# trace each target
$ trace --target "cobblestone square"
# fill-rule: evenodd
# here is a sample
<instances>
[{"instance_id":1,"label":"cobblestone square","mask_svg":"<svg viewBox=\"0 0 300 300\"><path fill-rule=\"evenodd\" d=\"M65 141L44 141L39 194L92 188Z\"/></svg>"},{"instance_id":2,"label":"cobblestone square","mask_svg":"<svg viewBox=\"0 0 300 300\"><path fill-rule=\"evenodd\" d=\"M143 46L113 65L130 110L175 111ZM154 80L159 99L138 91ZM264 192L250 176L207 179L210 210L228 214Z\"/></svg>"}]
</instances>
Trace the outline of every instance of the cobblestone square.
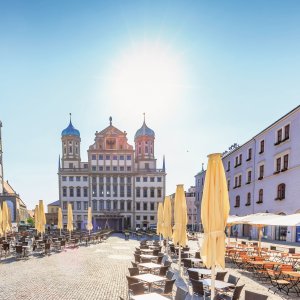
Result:
<instances>
[{"instance_id":1,"label":"cobblestone square","mask_svg":"<svg viewBox=\"0 0 300 300\"><path fill-rule=\"evenodd\" d=\"M0 264L0 300L21 299L49 300L62 299L92 299L111 300L118 299L118 295L126 299L127 289L127 283L126 279L127 269L131 264L133 249L139 243L134 240L125 241L122 235L114 234L102 243L88 246L84 246L74 249L68 249L59 253L53 253L49 256L41 257L31 257L26 260L20 260L16 261L14 258L6 260L2 260Z\"/></svg>"}]
</instances>

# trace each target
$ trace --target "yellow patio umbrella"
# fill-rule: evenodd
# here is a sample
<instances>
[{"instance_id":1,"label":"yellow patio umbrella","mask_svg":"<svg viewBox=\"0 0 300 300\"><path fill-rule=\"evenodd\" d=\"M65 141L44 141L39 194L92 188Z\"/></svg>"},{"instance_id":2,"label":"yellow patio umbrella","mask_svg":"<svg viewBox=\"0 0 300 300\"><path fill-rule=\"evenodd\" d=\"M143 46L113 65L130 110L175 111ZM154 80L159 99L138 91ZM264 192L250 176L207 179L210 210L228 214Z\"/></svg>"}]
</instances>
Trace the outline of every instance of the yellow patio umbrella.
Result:
<instances>
[{"instance_id":1,"label":"yellow patio umbrella","mask_svg":"<svg viewBox=\"0 0 300 300\"><path fill-rule=\"evenodd\" d=\"M39 214L39 207L37 204L34 211L34 212L35 229L36 229L38 234L39 231L39 224L38 220Z\"/></svg>"},{"instance_id":2,"label":"yellow patio umbrella","mask_svg":"<svg viewBox=\"0 0 300 300\"><path fill-rule=\"evenodd\" d=\"M7 202L5 201L3 202L2 213L2 229L6 240L7 232L7 230L8 232L10 228L9 226L9 222L8 209Z\"/></svg>"},{"instance_id":3,"label":"yellow patio umbrella","mask_svg":"<svg viewBox=\"0 0 300 300\"><path fill-rule=\"evenodd\" d=\"M90 235L90 231L93 229L92 218L92 208L90 207L88 207L88 219L87 223L86 228L89 232Z\"/></svg>"},{"instance_id":4,"label":"yellow patio umbrella","mask_svg":"<svg viewBox=\"0 0 300 300\"><path fill-rule=\"evenodd\" d=\"M168 251L168 242L169 238L172 238L172 212L171 201L170 196L166 196L164 202L163 209L163 234L162 232L163 237L166 239L166 246L165 250L167 254Z\"/></svg>"},{"instance_id":5,"label":"yellow patio umbrella","mask_svg":"<svg viewBox=\"0 0 300 300\"><path fill-rule=\"evenodd\" d=\"M11 211L9 207L8 208L8 219L9 229L12 230L12 226Z\"/></svg>"},{"instance_id":6,"label":"yellow patio umbrella","mask_svg":"<svg viewBox=\"0 0 300 300\"><path fill-rule=\"evenodd\" d=\"M2 223L2 214L1 203L0 205L0 236L2 236L3 232L2 226L3 228Z\"/></svg>"},{"instance_id":7,"label":"yellow patio umbrella","mask_svg":"<svg viewBox=\"0 0 300 300\"><path fill-rule=\"evenodd\" d=\"M72 206L70 202L68 205L67 218L68 216L67 225L67 230L68 230L70 234L70 239L71 237L71 233L73 230L73 217Z\"/></svg>"},{"instance_id":8,"label":"yellow patio umbrella","mask_svg":"<svg viewBox=\"0 0 300 300\"><path fill-rule=\"evenodd\" d=\"M215 293L215 266L218 265L225 269L225 230L230 208L225 172L221 158L221 154L217 153L208 156L208 166L206 174L203 192L201 210L201 217L204 230L204 238L201 253L203 259L203 263L209 268L212 267L212 283L211 288L212 292L211 299L214 299Z\"/></svg>"},{"instance_id":9,"label":"yellow patio umbrella","mask_svg":"<svg viewBox=\"0 0 300 300\"><path fill-rule=\"evenodd\" d=\"M38 205L39 209L38 217L39 225L39 232L41 233L41 237L43 237L43 233L45 233L46 218L45 213L43 200L39 200L39 207Z\"/></svg>"},{"instance_id":10,"label":"yellow patio umbrella","mask_svg":"<svg viewBox=\"0 0 300 300\"><path fill-rule=\"evenodd\" d=\"M170 196L166 196L164 202L163 209L164 207L163 214L163 237L167 239L168 238L172 238L172 212L171 201Z\"/></svg>"},{"instance_id":11,"label":"yellow patio umbrella","mask_svg":"<svg viewBox=\"0 0 300 300\"><path fill-rule=\"evenodd\" d=\"M173 241L175 245L178 244L179 246L179 267L181 270L181 246L186 246L187 242L187 230L186 232L187 224L187 210L186 199L183 184L178 184L177 187L175 195L174 210L174 220L175 224L173 228Z\"/></svg>"},{"instance_id":12,"label":"yellow patio umbrella","mask_svg":"<svg viewBox=\"0 0 300 300\"><path fill-rule=\"evenodd\" d=\"M60 231L60 235L61 235L61 231L63 227L63 219L61 207L59 207L58 210L58 222L57 227Z\"/></svg>"},{"instance_id":13,"label":"yellow patio umbrella","mask_svg":"<svg viewBox=\"0 0 300 300\"><path fill-rule=\"evenodd\" d=\"M159 236L160 242L161 240L161 234L163 234L163 203L159 203L158 207L157 216L157 228L156 232Z\"/></svg>"}]
</instances>

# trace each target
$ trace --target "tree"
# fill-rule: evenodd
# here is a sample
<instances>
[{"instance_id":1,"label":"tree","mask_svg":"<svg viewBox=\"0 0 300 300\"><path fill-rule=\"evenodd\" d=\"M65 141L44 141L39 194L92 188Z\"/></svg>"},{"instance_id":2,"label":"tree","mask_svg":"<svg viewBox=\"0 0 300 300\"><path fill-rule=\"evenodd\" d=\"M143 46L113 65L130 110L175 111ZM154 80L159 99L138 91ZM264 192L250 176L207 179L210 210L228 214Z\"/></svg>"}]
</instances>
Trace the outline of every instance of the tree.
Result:
<instances>
[{"instance_id":1,"label":"tree","mask_svg":"<svg viewBox=\"0 0 300 300\"><path fill-rule=\"evenodd\" d=\"M27 218L27 223L32 227L34 227L34 219L32 217L28 217L30 218Z\"/></svg>"}]
</instances>

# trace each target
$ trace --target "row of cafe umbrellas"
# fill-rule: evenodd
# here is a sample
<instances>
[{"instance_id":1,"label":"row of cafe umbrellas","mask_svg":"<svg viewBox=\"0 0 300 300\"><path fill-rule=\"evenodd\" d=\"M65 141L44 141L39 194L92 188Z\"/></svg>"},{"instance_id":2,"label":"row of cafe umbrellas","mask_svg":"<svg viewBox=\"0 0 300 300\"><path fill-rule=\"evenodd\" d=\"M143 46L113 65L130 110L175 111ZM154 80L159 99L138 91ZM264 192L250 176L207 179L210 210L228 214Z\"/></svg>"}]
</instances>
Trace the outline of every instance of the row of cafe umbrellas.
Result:
<instances>
[{"instance_id":1,"label":"row of cafe umbrellas","mask_svg":"<svg viewBox=\"0 0 300 300\"><path fill-rule=\"evenodd\" d=\"M45 231L46 219L45 214L43 200L39 200L39 205L36 205L35 210L35 228L39 234L40 232L42 236ZM67 230L68 230L70 234L70 239L71 237L71 233L74 229L73 224L73 214L72 207L71 203L68 204L67 215ZM92 220L92 211L90 206L88 209L88 220L86 228L89 230L89 234L92 229L93 229ZM58 222L57 227L60 231L60 235L61 235L61 231L63 228L63 217L61 208L59 208L58 211Z\"/></svg>"},{"instance_id":2,"label":"row of cafe umbrellas","mask_svg":"<svg viewBox=\"0 0 300 300\"><path fill-rule=\"evenodd\" d=\"M208 156L209 158L208 165L204 187L202 200L201 217L204 230L204 239L201 254L204 264L208 267L212 269L212 295L211 299L214 299L215 292L214 287L215 275L215 265L225 268L225 230L230 209L226 178L224 169L220 154L212 154ZM159 207L158 212L157 233L167 239L168 246L168 238L173 237L173 243L179 245L179 268L181 264L181 246L185 246L187 242L187 234L186 230L187 224L187 211L185 195L183 185L177 185L174 204L174 221L173 234L172 236L171 217L171 208L170 197L166 197L163 209Z\"/></svg>"},{"instance_id":3,"label":"row of cafe umbrellas","mask_svg":"<svg viewBox=\"0 0 300 300\"><path fill-rule=\"evenodd\" d=\"M37 233L41 233L41 235L42 237L45 232L46 218L45 213L43 200L39 200L39 204L35 206L34 214L35 228L37 231Z\"/></svg>"},{"instance_id":4,"label":"row of cafe umbrellas","mask_svg":"<svg viewBox=\"0 0 300 300\"><path fill-rule=\"evenodd\" d=\"M225 267L225 230L227 226L230 233L230 227L236 224L248 224L257 227L259 231L259 253L261 248L262 230L264 226L300 226L300 214L296 214L284 216L267 213L259 213L250 215L243 217L233 216L229 216L230 206L225 173L220 153L208 155L209 160L206 175L203 192L201 211L201 218L204 231L204 239L201 251L203 262L207 267L212 269L212 293L211 298L214 299L215 291L214 287L215 269L216 266ZM187 219L186 202L183 189L183 185L178 185L175 196L174 211L174 216L175 224L173 228L173 243L182 246L186 246L186 223ZM166 196L163 208L163 215L162 208L159 207L158 215L157 232L167 239L171 237L172 233L171 220L171 209L170 198ZM181 257L179 249L179 267ZM231 237L228 233L229 241Z\"/></svg>"}]
</instances>

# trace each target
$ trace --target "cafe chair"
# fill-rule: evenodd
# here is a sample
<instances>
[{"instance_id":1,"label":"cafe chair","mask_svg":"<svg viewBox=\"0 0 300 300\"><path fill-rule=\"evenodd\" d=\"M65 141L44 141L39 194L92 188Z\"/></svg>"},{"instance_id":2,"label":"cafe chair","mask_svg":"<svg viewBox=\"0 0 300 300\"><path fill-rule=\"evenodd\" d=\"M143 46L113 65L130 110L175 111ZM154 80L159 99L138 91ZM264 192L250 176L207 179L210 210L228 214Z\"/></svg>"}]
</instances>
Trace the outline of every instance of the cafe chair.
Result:
<instances>
[{"instance_id":1,"label":"cafe chair","mask_svg":"<svg viewBox=\"0 0 300 300\"><path fill-rule=\"evenodd\" d=\"M177 287L177 288L174 300L185 300L188 293L188 292L183 289L179 287Z\"/></svg>"},{"instance_id":2,"label":"cafe chair","mask_svg":"<svg viewBox=\"0 0 300 300\"><path fill-rule=\"evenodd\" d=\"M267 295L256 293L251 291L245 290L245 300L265 300L269 297Z\"/></svg>"}]
</instances>

